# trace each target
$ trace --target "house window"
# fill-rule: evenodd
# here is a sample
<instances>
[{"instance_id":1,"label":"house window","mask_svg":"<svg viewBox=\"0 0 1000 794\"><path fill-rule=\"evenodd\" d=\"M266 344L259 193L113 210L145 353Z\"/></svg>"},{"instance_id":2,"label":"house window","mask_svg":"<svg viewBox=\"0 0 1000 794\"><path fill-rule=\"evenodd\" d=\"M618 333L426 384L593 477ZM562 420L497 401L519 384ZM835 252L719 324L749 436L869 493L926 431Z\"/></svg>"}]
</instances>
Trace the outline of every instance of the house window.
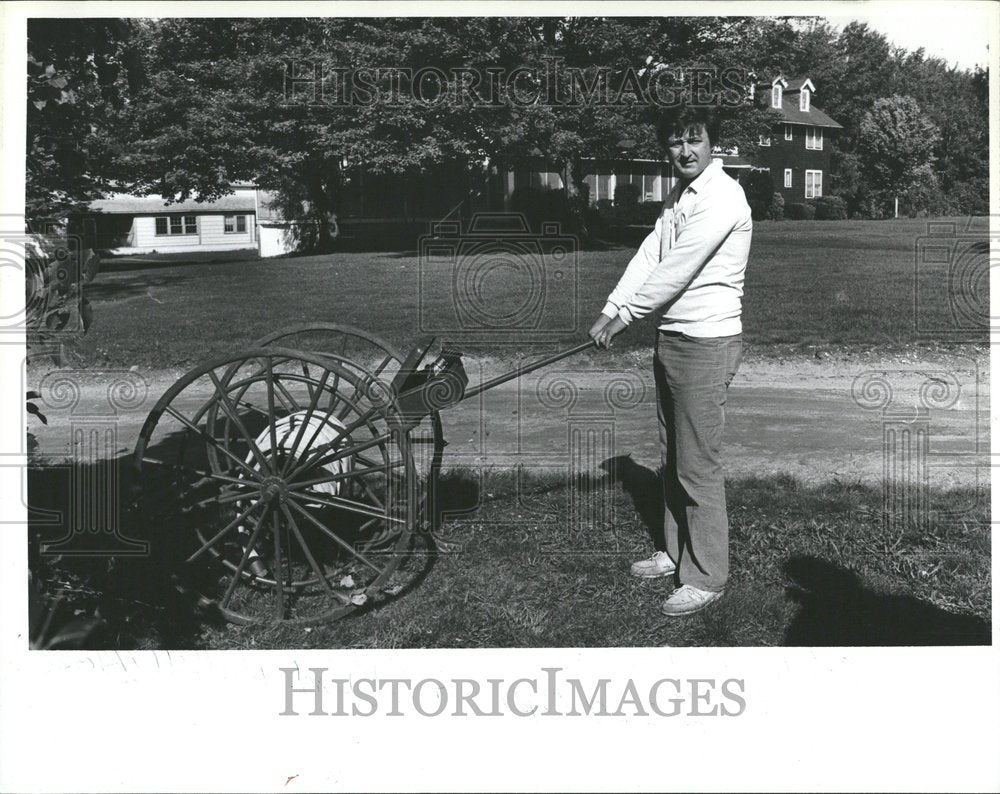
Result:
<instances>
[{"instance_id":1,"label":"house window","mask_svg":"<svg viewBox=\"0 0 1000 794\"><path fill-rule=\"evenodd\" d=\"M792 188L792 169L786 168L784 171L784 188Z\"/></svg>"},{"instance_id":2,"label":"house window","mask_svg":"<svg viewBox=\"0 0 1000 794\"><path fill-rule=\"evenodd\" d=\"M224 233L246 233L246 215L226 215L224 218Z\"/></svg>"},{"instance_id":3,"label":"house window","mask_svg":"<svg viewBox=\"0 0 1000 794\"><path fill-rule=\"evenodd\" d=\"M762 135L759 138L759 145L763 147L767 147L771 146L771 137Z\"/></svg>"},{"instance_id":4,"label":"house window","mask_svg":"<svg viewBox=\"0 0 1000 794\"><path fill-rule=\"evenodd\" d=\"M823 172L820 170L806 170L805 175L805 199L818 198L822 196L822 178Z\"/></svg>"},{"instance_id":5,"label":"house window","mask_svg":"<svg viewBox=\"0 0 1000 794\"><path fill-rule=\"evenodd\" d=\"M784 138L787 142L793 140L793 132L791 124L784 124Z\"/></svg>"},{"instance_id":6,"label":"house window","mask_svg":"<svg viewBox=\"0 0 1000 794\"><path fill-rule=\"evenodd\" d=\"M808 127L806 130L805 143L806 149L819 150L823 150L823 132L821 128L813 127Z\"/></svg>"},{"instance_id":7,"label":"house window","mask_svg":"<svg viewBox=\"0 0 1000 794\"><path fill-rule=\"evenodd\" d=\"M155 217L155 233L158 236L177 235L197 235L197 216L188 216L172 215L170 216Z\"/></svg>"},{"instance_id":8,"label":"house window","mask_svg":"<svg viewBox=\"0 0 1000 794\"><path fill-rule=\"evenodd\" d=\"M799 110L805 112L809 112L810 108L810 91L806 88L801 88L800 95Z\"/></svg>"},{"instance_id":9,"label":"house window","mask_svg":"<svg viewBox=\"0 0 1000 794\"><path fill-rule=\"evenodd\" d=\"M779 85L774 85L772 88L772 101L771 103L772 107L780 109L782 104L782 87Z\"/></svg>"}]
</instances>

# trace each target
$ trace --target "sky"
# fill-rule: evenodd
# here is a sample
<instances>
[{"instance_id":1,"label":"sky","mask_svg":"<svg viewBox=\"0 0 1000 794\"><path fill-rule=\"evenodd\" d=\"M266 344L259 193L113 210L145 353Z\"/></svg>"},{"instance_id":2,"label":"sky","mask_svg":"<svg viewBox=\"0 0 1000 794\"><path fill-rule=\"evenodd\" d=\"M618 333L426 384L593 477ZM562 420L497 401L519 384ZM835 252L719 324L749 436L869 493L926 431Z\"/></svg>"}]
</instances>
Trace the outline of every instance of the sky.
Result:
<instances>
[{"instance_id":1,"label":"sky","mask_svg":"<svg viewBox=\"0 0 1000 794\"><path fill-rule=\"evenodd\" d=\"M956 65L960 68L986 67L989 56L989 3L969 2L965 0L955 0L940 2L930 0L888 3L857 2L858 12L826 17L840 29L854 18L883 33L894 44L912 51L923 46L928 56L942 57L949 65Z\"/></svg>"}]
</instances>

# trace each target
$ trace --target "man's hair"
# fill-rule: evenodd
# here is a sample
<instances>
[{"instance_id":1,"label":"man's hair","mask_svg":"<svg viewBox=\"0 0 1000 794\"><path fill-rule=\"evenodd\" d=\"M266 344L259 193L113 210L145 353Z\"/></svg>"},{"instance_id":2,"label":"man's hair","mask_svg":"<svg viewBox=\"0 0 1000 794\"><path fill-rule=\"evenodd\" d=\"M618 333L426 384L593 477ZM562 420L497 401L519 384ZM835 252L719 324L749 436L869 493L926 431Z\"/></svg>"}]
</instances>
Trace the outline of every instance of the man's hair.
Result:
<instances>
[{"instance_id":1,"label":"man's hair","mask_svg":"<svg viewBox=\"0 0 1000 794\"><path fill-rule=\"evenodd\" d=\"M686 132L703 128L707 133L711 144L716 145L719 141L722 120L714 107L706 106L683 106L676 108L667 108L662 111L657 122L657 139L661 146L666 150L668 139L682 137Z\"/></svg>"}]
</instances>

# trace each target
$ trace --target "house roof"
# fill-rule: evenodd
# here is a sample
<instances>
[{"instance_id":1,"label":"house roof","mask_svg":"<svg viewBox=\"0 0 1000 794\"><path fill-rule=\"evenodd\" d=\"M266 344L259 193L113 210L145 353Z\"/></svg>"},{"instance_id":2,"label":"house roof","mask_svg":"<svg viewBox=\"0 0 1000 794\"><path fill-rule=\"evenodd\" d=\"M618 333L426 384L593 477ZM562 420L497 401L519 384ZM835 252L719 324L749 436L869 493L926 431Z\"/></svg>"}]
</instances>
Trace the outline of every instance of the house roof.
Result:
<instances>
[{"instance_id":1,"label":"house roof","mask_svg":"<svg viewBox=\"0 0 1000 794\"><path fill-rule=\"evenodd\" d=\"M812 90L816 90L809 77L801 77L803 78L787 79L786 82L786 86L783 90L790 92L798 91L808 82Z\"/></svg>"},{"instance_id":2,"label":"house roof","mask_svg":"<svg viewBox=\"0 0 1000 794\"><path fill-rule=\"evenodd\" d=\"M160 196L137 197L125 194L113 194L106 198L93 201L88 204L88 210L95 213L110 214L143 215L187 213L194 214L213 212L252 212L256 209L254 195L232 195L224 196L214 201L201 202L190 200L169 204Z\"/></svg>"},{"instance_id":3,"label":"house roof","mask_svg":"<svg viewBox=\"0 0 1000 794\"><path fill-rule=\"evenodd\" d=\"M751 161L739 155L721 154L712 153L713 160L720 160L724 168L752 168L756 167Z\"/></svg>"},{"instance_id":4,"label":"house roof","mask_svg":"<svg viewBox=\"0 0 1000 794\"><path fill-rule=\"evenodd\" d=\"M770 86L781 80L782 86L782 106L779 110L783 123L808 125L833 129L843 129L841 125L817 107L810 100L810 110L804 112L799 109L799 93L802 87L807 84L815 93L815 86L808 77L802 77L791 79L779 75L772 80ZM771 91L757 93L757 101L770 107Z\"/></svg>"},{"instance_id":5,"label":"house roof","mask_svg":"<svg viewBox=\"0 0 1000 794\"><path fill-rule=\"evenodd\" d=\"M810 102L810 109L806 111L799 110L799 103L797 94L793 99L782 93L782 106L779 112L784 123L809 125L837 129L844 128L829 116Z\"/></svg>"}]
</instances>

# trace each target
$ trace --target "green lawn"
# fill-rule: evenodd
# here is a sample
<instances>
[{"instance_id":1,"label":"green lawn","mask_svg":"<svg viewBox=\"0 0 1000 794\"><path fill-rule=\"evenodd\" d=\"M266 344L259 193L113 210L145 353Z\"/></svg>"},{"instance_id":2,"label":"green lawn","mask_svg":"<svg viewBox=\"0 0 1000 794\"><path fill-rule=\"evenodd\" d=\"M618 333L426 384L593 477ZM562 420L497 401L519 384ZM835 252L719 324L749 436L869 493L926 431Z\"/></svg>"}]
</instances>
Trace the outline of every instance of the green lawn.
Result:
<instances>
[{"instance_id":1,"label":"green lawn","mask_svg":"<svg viewBox=\"0 0 1000 794\"><path fill-rule=\"evenodd\" d=\"M354 325L379 334L405 350L421 332L436 331L470 353L501 353L541 339L538 330L556 329L550 347L582 339L633 252L629 248L615 247L605 251L582 251L572 261L560 263L546 256L545 273L531 270L514 266L477 275L475 268L458 271L441 262L430 266L415 253L347 253L265 260L145 266L132 270L102 273L90 289L97 320L79 349L94 366L183 367L211 356L228 353L279 327L304 320L324 320ZM976 336L952 332L957 326L946 299L950 286L948 265L920 266L921 299L917 301L916 245L927 233L927 220L757 223L745 287L744 324L746 341L756 353L835 346L897 347L923 343L986 342L985 329ZM526 318L492 333L469 335L454 316L457 300L464 307L483 306L490 317ZM616 347L623 349L648 346L651 325L647 321L624 333ZM989 303L981 273L973 268L978 291L965 302ZM538 306L530 305L531 296L540 296L545 291ZM968 219L954 219L962 230Z\"/></svg>"}]
</instances>

